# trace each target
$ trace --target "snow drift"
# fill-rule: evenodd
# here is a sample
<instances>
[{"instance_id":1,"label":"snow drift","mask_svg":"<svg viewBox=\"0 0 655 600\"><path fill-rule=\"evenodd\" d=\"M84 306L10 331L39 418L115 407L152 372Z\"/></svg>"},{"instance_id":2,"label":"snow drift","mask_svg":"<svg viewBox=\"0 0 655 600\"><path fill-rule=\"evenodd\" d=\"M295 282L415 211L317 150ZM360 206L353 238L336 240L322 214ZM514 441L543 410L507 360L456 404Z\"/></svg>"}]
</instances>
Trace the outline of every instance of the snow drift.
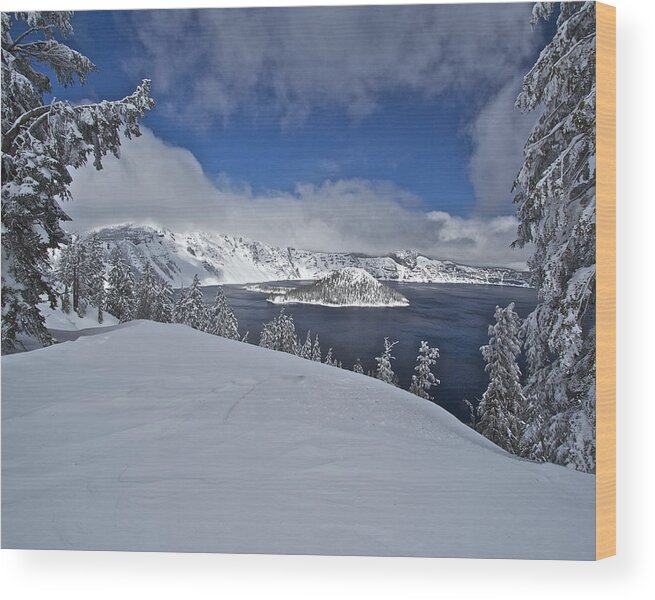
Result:
<instances>
[{"instance_id":1,"label":"snow drift","mask_svg":"<svg viewBox=\"0 0 655 600\"><path fill-rule=\"evenodd\" d=\"M532 463L510 456L431 403L369 377L291 356L201 333L184 326L135 321L41 350L3 357L2 547L376 555L593 559L595 542L594 477L553 465Z\"/></svg>"}]
</instances>

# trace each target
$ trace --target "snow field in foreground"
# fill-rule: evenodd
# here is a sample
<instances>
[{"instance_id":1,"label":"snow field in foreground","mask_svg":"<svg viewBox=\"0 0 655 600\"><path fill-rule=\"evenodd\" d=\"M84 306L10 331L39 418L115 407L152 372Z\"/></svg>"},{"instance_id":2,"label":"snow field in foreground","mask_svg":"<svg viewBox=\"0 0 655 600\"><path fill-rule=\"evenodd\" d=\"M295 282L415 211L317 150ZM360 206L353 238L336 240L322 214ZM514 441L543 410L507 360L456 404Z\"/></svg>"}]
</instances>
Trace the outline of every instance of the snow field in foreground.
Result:
<instances>
[{"instance_id":1,"label":"snow field in foreground","mask_svg":"<svg viewBox=\"0 0 655 600\"><path fill-rule=\"evenodd\" d=\"M137 321L44 349L3 357L2 547L379 555L593 559L595 550L594 477L554 465L529 463L506 454L439 407L372 378L280 353L194 331L186 326Z\"/></svg>"}]
</instances>

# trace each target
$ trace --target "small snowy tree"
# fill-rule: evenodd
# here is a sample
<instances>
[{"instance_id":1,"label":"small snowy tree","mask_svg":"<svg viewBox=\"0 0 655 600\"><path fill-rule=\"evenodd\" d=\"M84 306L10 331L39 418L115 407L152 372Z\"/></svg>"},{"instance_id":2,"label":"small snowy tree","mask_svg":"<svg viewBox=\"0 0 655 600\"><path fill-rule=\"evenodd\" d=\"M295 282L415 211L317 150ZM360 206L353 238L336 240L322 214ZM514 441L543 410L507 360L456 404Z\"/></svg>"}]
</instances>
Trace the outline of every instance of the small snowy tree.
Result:
<instances>
[{"instance_id":1,"label":"small snowy tree","mask_svg":"<svg viewBox=\"0 0 655 600\"><path fill-rule=\"evenodd\" d=\"M384 337L384 350L381 356L375 358L378 365L376 372L376 378L392 385L397 385L397 377L393 370L391 361L396 359L392 354L392 348L399 342L397 341L390 343L388 338Z\"/></svg>"},{"instance_id":2,"label":"small snowy tree","mask_svg":"<svg viewBox=\"0 0 655 600\"><path fill-rule=\"evenodd\" d=\"M130 268L123 259L117 247L112 253L110 263L110 267L107 279L106 304L106 311L118 318L120 322L126 322L135 319L135 280Z\"/></svg>"},{"instance_id":3,"label":"small snowy tree","mask_svg":"<svg viewBox=\"0 0 655 600\"><path fill-rule=\"evenodd\" d=\"M260 338L260 346L271 349L297 355L299 351L299 345L294 322L292 316L286 315L283 307L278 316L264 325Z\"/></svg>"},{"instance_id":4,"label":"small snowy tree","mask_svg":"<svg viewBox=\"0 0 655 600\"><path fill-rule=\"evenodd\" d=\"M322 354L319 341L318 333L315 338L314 343L312 349L311 360L318 362L322 362Z\"/></svg>"},{"instance_id":5,"label":"small snowy tree","mask_svg":"<svg viewBox=\"0 0 655 600\"><path fill-rule=\"evenodd\" d=\"M324 364L332 366L337 366L337 362L333 357L333 349L330 347L326 355L324 360Z\"/></svg>"},{"instance_id":6,"label":"small snowy tree","mask_svg":"<svg viewBox=\"0 0 655 600\"><path fill-rule=\"evenodd\" d=\"M208 327L207 331L212 334L234 340L239 340L240 338L238 331L238 322L234 313L227 303L223 289L219 286L216 293L214 304L209 308L208 315Z\"/></svg>"},{"instance_id":7,"label":"small snowy tree","mask_svg":"<svg viewBox=\"0 0 655 600\"><path fill-rule=\"evenodd\" d=\"M63 86L72 85L76 78L81 84L95 67L89 59L58 40L56 36L72 35L71 12L22 12L1 14L2 60L2 241L2 352L14 351L18 335L31 336L45 346L53 342L37 306L45 296L53 308L56 304L56 291L46 275L50 269L50 250L58 248L68 238L60 224L68 219L59 202L70 198L71 168L82 167L92 155L94 168L101 169L103 157L109 153L118 156L121 133L127 138L140 135L138 121L152 106L149 80L144 80L134 93L120 101L73 105L65 101L44 102L44 94L51 91L51 75Z\"/></svg>"},{"instance_id":8,"label":"small snowy tree","mask_svg":"<svg viewBox=\"0 0 655 600\"><path fill-rule=\"evenodd\" d=\"M412 377L412 382L409 391L414 394L422 398L429 400L435 400L429 393L432 387L439 385L440 381L435 376L432 372L432 368L436 363L439 356L439 351L437 347L431 348L426 341L421 341L418 355L416 359L415 373Z\"/></svg>"},{"instance_id":9,"label":"small snowy tree","mask_svg":"<svg viewBox=\"0 0 655 600\"><path fill-rule=\"evenodd\" d=\"M360 374L364 374L364 371L359 357L357 357L353 367L353 372Z\"/></svg>"},{"instance_id":10,"label":"small snowy tree","mask_svg":"<svg viewBox=\"0 0 655 600\"><path fill-rule=\"evenodd\" d=\"M567 465L589 473L595 471L595 391L596 227L596 18L594 2L561 2L554 35L524 80L516 105L523 111L538 110L539 118L524 148L524 162L515 182L519 228L515 246L532 246L533 253L528 262L533 284L538 289L539 303L525 323L527 367L525 390L532 410L524 441L530 457ZM552 16L555 4L539 2L534 9L534 21Z\"/></svg>"},{"instance_id":11,"label":"small snowy tree","mask_svg":"<svg viewBox=\"0 0 655 600\"><path fill-rule=\"evenodd\" d=\"M191 285L188 289L182 290L180 296L173 309L173 320L177 323L184 324L201 331L207 331L208 319L208 313L200 286L199 276L195 274Z\"/></svg>"},{"instance_id":12,"label":"small snowy tree","mask_svg":"<svg viewBox=\"0 0 655 600\"><path fill-rule=\"evenodd\" d=\"M523 416L526 406L520 381L521 374L517 360L521 350L521 321L514 309L514 302L504 308L496 307L495 316L496 323L489 327L489 344L480 348L486 364L485 370L489 377L489 384L478 406L478 421L477 428L480 433L502 448L515 454L521 454L521 443L524 427Z\"/></svg>"},{"instance_id":13,"label":"small snowy tree","mask_svg":"<svg viewBox=\"0 0 655 600\"><path fill-rule=\"evenodd\" d=\"M308 330L307 335L305 341L300 349L299 355L304 359L311 360L312 354L312 348L311 331Z\"/></svg>"}]
</instances>

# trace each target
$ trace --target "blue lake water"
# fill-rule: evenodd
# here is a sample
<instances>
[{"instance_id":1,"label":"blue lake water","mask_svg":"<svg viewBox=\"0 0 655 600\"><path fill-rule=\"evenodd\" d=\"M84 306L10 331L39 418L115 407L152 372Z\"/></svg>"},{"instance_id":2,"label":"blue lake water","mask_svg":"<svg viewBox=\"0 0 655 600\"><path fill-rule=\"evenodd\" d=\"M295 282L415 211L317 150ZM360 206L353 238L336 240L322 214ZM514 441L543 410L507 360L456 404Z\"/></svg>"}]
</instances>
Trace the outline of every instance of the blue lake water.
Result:
<instances>
[{"instance_id":1,"label":"blue lake water","mask_svg":"<svg viewBox=\"0 0 655 600\"><path fill-rule=\"evenodd\" d=\"M485 390L488 382L479 348L488 341L487 327L492 321L496 305L504 306L513 301L520 316L524 317L536 306L536 291L529 288L460 284L387 283L407 297L411 304L407 307L383 308L334 308L315 305L285 305L285 312L293 316L300 339L304 341L307 330L318 333L323 354L332 346L334 358L343 362L345 368L351 369L356 358L360 358L365 371L376 368L375 357L382 352L384 336L400 342L394 347L394 369L404 390L409 387L421 339L439 348L441 355L434 372L441 383L432 392L436 402L462 420L468 420L468 412L461 399L467 398L475 405ZM262 325L279 313L280 307L266 302L266 294L249 291L238 285L226 285L224 290L229 303L237 315L241 333L248 331L250 343L258 343ZM206 301L212 302L216 288L210 286L203 288ZM301 282L279 282L279 284L294 287Z\"/></svg>"}]
</instances>

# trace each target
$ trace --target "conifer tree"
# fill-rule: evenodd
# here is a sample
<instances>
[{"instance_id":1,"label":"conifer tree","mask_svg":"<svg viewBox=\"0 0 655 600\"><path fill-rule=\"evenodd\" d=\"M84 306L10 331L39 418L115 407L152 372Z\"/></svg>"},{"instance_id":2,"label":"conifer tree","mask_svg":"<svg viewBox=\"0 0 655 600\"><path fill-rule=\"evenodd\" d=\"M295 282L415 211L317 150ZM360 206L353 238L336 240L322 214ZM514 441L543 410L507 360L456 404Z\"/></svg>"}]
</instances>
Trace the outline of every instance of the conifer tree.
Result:
<instances>
[{"instance_id":1,"label":"conifer tree","mask_svg":"<svg viewBox=\"0 0 655 600\"><path fill-rule=\"evenodd\" d=\"M317 362L322 362L322 352L320 346L318 333L315 338L314 343L312 349L311 360Z\"/></svg>"},{"instance_id":2,"label":"conifer tree","mask_svg":"<svg viewBox=\"0 0 655 600\"><path fill-rule=\"evenodd\" d=\"M477 428L480 433L502 448L515 454L521 454L521 443L524 427L523 415L526 403L520 381L521 374L518 364L518 357L521 351L521 321L514 309L514 302L504 308L496 307L495 316L496 323L489 327L489 344L480 348L486 364L485 370L489 377L489 384L478 406L478 421Z\"/></svg>"},{"instance_id":3,"label":"conifer tree","mask_svg":"<svg viewBox=\"0 0 655 600\"><path fill-rule=\"evenodd\" d=\"M300 350L300 356L310 361L312 357L312 348L311 331L308 330L305 342L303 344Z\"/></svg>"},{"instance_id":4,"label":"conifer tree","mask_svg":"<svg viewBox=\"0 0 655 600\"><path fill-rule=\"evenodd\" d=\"M384 340L384 350L381 356L375 358L378 365L376 372L376 378L392 385L397 385L397 377L393 370L391 361L396 359L392 354L392 349L399 341L389 342L389 338L385 337Z\"/></svg>"},{"instance_id":5,"label":"conifer tree","mask_svg":"<svg viewBox=\"0 0 655 600\"><path fill-rule=\"evenodd\" d=\"M105 264L104 255L101 242L94 235L84 243L87 249L84 263L83 282L83 294L90 304L96 307L98 323L102 323L106 300L105 277Z\"/></svg>"},{"instance_id":6,"label":"conifer tree","mask_svg":"<svg viewBox=\"0 0 655 600\"><path fill-rule=\"evenodd\" d=\"M103 252L99 241L93 236L86 239L71 237L69 243L63 246L59 256L53 278L64 288L64 294L72 294L72 309L81 317L85 316L88 304L96 306L98 323L102 323L105 298L105 266ZM70 311L71 298L64 300L62 294L62 304L66 303Z\"/></svg>"},{"instance_id":7,"label":"conifer tree","mask_svg":"<svg viewBox=\"0 0 655 600\"><path fill-rule=\"evenodd\" d=\"M174 322L184 324L201 331L207 331L208 321L208 313L200 286L199 276L195 274L191 285L188 289L182 290L180 296L173 309L173 318Z\"/></svg>"},{"instance_id":8,"label":"conifer tree","mask_svg":"<svg viewBox=\"0 0 655 600\"><path fill-rule=\"evenodd\" d=\"M412 382L409 391L414 394L422 398L433 401L434 399L429 393L432 387L439 385L440 381L436 378L431 369L436 363L439 356L439 351L437 347L431 348L426 341L421 341L419 352L416 359L415 374L412 375Z\"/></svg>"},{"instance_id":9,"label":"conifer tree","mask_svg":"<svg viewBox=\"0 0 655 600\"><path fill-rule=\"evenodd\" d=\"M234 340L239 340L240 338L238 331L238 322L234 313L227 303L223 289L219 286L217 290L214 303L208 312L208 332L212 334Z\"/></svg>"},{"instance_id":10,"label":"conifer tree","mask_svg":"<svg viewBox=\"0 0 655 600\"><path fill-rule=\"evenodd\" d=\"M118 318L120 322L126 322L135 319L135 279L129 267L123 259L118 248L115 248L111 256L109 273L107 279L106 310L111 314Z\"/></svg>"},{"instance_id":11,"label":"conifer tree","mask_svg":"<svg viewBox=\"0 0 655 600\"><path fill-rule=\"evenodd\" d=\"M45 297L54 309L56 302L56 291L46 275L50 270L50 250L57 248L68 239L60 224L68 219L59 202L70 198L71 169L83 166L91 156L96 169L101 169L103 157L109 153L118 156L121 134L128 138L140 135L138 121L154 104L149 96L150 82L145 79L131 96L118 101L74 105L65 101L45 102L44 95L52 90L51 75L63 86L72 85L76 79L81 83L95 68L90 60L56 38L72 35L71 12L33 12L1 13L2 75L2 224L2 350L7 353L15 350L17 336L23 334L36 339L44 346L53 342L37 306Z\"/></svg>"},{"instance_id":12,"label":"conifer tree","mask_svg":"<svg viewBox=\"0 0 655 600\"><path fill-rule=\"evenodd\" d=\"M353 367L353 372L360 374L364 374L364 371L359 357L357 357Z\"/></svg>"},{"instance_id":13,"label":"conifer tree","mask_svg":"<svg viewBox=\"0 0 655 600\"><path fill-rule=\"evenodd\" d=\"M526 76L516 106L523 111L538 111L538 119L524 149L524 162L515 182L519 228L515 246L532 246L533 253L528 262L533 285L538 289L539 304L525 322L527 367L525 392L530 404L530 417L524 440L529 456L570 466L589 473L595 470L595 380L596 235L595 229L596 149L596 18L594 2L561 2L556 31L534 66ZM533 20L551 17L555 3L538 2L534 9Z\"/></svg>"},{"instance_id":14,"label":"conifer tree","mask_svg":"<svg viewBox=\"0 0 655 600\"><path fill-rule=\"evenodd\" d=\"M164 323L168 323L172 322L174 302L173 301L173 291L171 286L167 281L160 280L156 286L156 291L155 302L153 311L152 320Z\"/></svg>"},{"instance_id":15,"label":"conifer tree","mask_svg":"<svg viewBox=\"0 0 655 600\"><path fill-rule=\"evenodd\" d=\"M294 322L292 316L286 315L283 307L278 316L264 325L260 338L260 346L274 350L282 351L292 354L297 355L299 351L299 345Z\"/></svg>"},{"instance_id":16,"label":"conifer tree","mask_svg":"<svg viewBox=\"0 0 655 600\"><path fill-rule=\"evenodd\" d=\"M143 270L136 286L136 302L135 319L146 319L153 320L157 309L158 293L158 284L156 276L149 261L144 266Z\"/></svg>"},{"instance_id":17,"label":"conifer tree","mask_svg":"<svg viewBox=\"0 0 655 600\"><path fill-rule=\"evenodd\" d=\"M59 281L63 286L66 293L71 295L68 303L75 312L79 314L80 310L79 303L80 275L82 259L81 243L75 236L71 236L68 243L62 247L56 267L55 272L55 279Z\"/></svg>"},{"instance_id":18,"label":"conifer tree","mask_svg":"<svg viewBox=\"0 0 655 600\"><path fill-rule=\"evenodd\" d=\"M325 357L324 364L332 366L337 366L337 362L336 361L333 357L333 349L330 347Z\"/></svg>"},{"instance_id":19,"label":"conifer tree","mask_svg":"<svg viewBox=\"0 0 655 600\"><path fill-rule=\"evenodd\" d=\"M70 314L71 310L71 303L69 286L65 283L64 289L61 295L61 303L62 311L66 314Z\"/></svg>"}]
</instances>

